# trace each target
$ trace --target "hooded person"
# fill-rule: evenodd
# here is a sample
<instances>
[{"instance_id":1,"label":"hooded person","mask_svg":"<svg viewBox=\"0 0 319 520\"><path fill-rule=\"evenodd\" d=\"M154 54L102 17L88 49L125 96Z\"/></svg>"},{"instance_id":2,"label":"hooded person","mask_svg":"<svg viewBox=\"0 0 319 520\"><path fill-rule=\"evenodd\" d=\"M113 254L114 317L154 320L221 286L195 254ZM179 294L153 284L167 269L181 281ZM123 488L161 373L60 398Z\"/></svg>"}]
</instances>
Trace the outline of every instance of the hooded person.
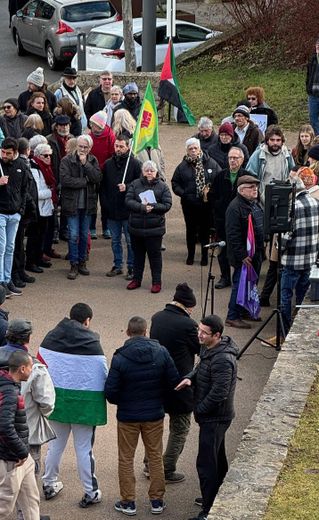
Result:
<instances>
[{"instance_id":1,"label":"hooded person","mask_svg":"<svg viewBox=\"0 0 319 520\"><path fill-rule=\"evenodd\" d=\"M123 93L124 99L115 106L113 110L113 120L114 118L114 113L119 109L124 109L128 110L134 119L137 120L138 118L141 106L141 102L139 94L139 90L137 85L134 81L125 85L123 89Z\"/></svg>"},{"instance_id":2,"label":"hooded person","mask_svg":"<svg viewBox=\"0 0 319 520\"><path fill-rule=\"evenodd\" d=\"M193 290L184 282L177 285L172 301L166 304L164 309L153 315L150 330L150 338L158 340L161 345L165 346L173 360L181 378L193 370L195 355L199 355L200 347L197 332L198 326L191 316L197 302ZM163 458L165 477L167 483L177 483L185 480L185 475L176 471L176 465L179 457L183 450L191 423L191 416L194 404L192 389L188 387L180 392L166 392L165 410L169 415L169 436ZM147 464L143 472L147 476L148 469Z\"/></svg>"},{"instance_id":3,"label":"hooded person","mask_svg":"<svg viewBox=\"0 0 319 520\"><path fill-rule=\"evenodd\" d=\"M229 122L225 122L220 125L218 132L218 137L216 141L210 145L207 151L210 157L214 159L222 169L226 169L228 166L228 153L231 147L235 146L241 148L244 154L244 161L243 166L244 168L249 159L249 153L247 147L241 143L239 138L237 134L235 133L233 125Z\"/></svg>"},{"instance_id":4,"label":"hooded person","mask_svg":"<svg viewBox=\"0 0 319 520\"><path fill-rule=\"evenodd\" d=\"M19 107L21 112L25 113L28 108L28 102L34 92L43 92L46 97L50 113L52 114L56 106L56 100L54 95L51 91L47 89L47 84L45 83L44 72L43 67L39 67L30 73L27 77L27 90L19 94L18 101Z\"/></svg>"},{"instance_id":5,"label":"hooded person","mask_svg":"<svg viewBox=\"0 0 319 520\"><path fill-rule=\"evenodd\" d=\"M18 100L15 98L8 98L3 102L4 115L0 117L0 127L5 137L12 137L16 139L20 138L24 130L24 124L28 117L20 112L19 107Z\"/></svg>"}]
</instances>

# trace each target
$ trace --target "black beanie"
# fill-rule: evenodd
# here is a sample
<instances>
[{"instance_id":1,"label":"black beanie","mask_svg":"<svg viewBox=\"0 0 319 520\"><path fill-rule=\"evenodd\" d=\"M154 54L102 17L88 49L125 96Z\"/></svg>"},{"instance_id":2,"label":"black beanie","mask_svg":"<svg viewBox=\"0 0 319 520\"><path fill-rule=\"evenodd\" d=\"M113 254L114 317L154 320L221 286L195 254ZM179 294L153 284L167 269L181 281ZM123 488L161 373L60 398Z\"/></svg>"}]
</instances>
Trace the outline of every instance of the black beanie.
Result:
<instances>
[{"instance_id":1,"label":"black beanie","mask_svg":"<svg viewBox=\"0 0 319 520\"><path fill-rule=\"evenodd\" d=\"M4 101L4 104L11 104L16 110L20 110L19 109L18 99L14 98L9 98Z\"/></svg>"},{"instance_id":2,"label":"black beanie","mask_svg":"<svg viewBox=\"0 0 319 520\"><path fill-rule=\"evenodd\" d=\"M319 159L319 145L314 145L313 148L312 146L308 152L308 157L315 159L317 162Z\"/></svg>"},{"instance_id":3,"label":"black beanie","mask_svg":"<svg viewBox=\"0 0 319 520\"><path fill-rule=\"evenodd\" d=\"M180 303L186 307L187 308L195 307L196 305L196 299L192 289L190 288L186 282L177 285L173 300Z\"/></svg>"}]
</instances>

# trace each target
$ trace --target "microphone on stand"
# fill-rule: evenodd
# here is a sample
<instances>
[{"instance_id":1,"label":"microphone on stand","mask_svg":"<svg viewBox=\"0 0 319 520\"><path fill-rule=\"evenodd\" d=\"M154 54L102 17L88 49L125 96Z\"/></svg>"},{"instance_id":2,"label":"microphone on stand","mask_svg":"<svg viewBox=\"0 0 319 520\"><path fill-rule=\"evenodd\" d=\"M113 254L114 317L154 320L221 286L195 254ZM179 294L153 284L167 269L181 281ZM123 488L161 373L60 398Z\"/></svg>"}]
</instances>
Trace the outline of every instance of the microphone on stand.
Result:
<instances>
[{"instance_id":1,"label":"microphone on stand","mask_svg":"<svg viewBox=\"0 0 319 520\"><path fill-rule=\"evenodd\" d=\"M224 241L221 241L217 242L212 242L203 246L205 248L214 248L219 247L221 248L226 246L226 242Z\"/></svg>"}]
</instances>

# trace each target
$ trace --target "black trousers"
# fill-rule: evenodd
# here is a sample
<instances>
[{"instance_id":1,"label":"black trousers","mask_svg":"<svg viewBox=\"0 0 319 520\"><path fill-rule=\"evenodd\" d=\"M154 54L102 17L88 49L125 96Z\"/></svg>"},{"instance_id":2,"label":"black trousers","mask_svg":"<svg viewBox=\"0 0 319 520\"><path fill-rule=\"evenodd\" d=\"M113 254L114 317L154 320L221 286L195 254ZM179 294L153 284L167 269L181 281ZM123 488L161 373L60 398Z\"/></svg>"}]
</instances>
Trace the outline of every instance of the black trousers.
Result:
<instances>
[{"instance_id":1,"label":"black trousers","mask_svg":"<svg viewBox=\"0 0 319 520\"><path fill-rule=\"evenodd\" d=\"M209 204L202 203L201 205L190 205L183 203L182 207L186 228L186 242L189 257L194 258L195 254L196 244L198 235L202 247L209 242L209 235L212 222L212 217ZM207 255L207 250L202 250L202 254Z\"/></svg>"},{"instance_id":2,"label":"black trousers","mask_svg":"<svg viewBox=\"0 0 319 520\"><path fill-rule=\"evenodd\" d=\"M28 227L28 237L26 247L26 264L31 265L33 264L38 265L42 261L42 257L44 252L44 246L45 238L48 226L48 221L50 217L43 217L39 216L37 222L32 222Z\"/></svg>"},{"instance_id":3,"label":"black trousers","mask_svg":"<svg viewBox=\"0 0 319 520\"><path fill-rule=\"evenodd\" d=\"M199 440L199 448L196 465L198 474L203 501L203 510L206 515L212 506L216 496L228 470L228 464L225 449L225 434L231 423L230 421L225 423L213 422L200 423Z\"/></svg>"},{"instance_id":4,"label":"black trousers","mask_svg":"<svg viewBox=\"0 0 319 520\"><path fill-rule=\"evenodd\" d=\"M15 244L13 260L12 273L12 278L14 279L19 278L19 275L23 274L25 270L25 259L24 240L27 223L21 218L18 228L15 240Z\"/></svg>"},{"instance_id":5,"label":"black trousers","mask_svg":"<svg viewBox=\"0 0 319 520\"><path fill-rule=\"evenodd\" d=\"M146 253L149 260L152 277L152 284L156 284L161 283L162 263L162 255L161 250L162 240L162 236L158 237L139 237L131 234L131 244L134 255L134 266L133 271L135 280L142 281L145 264Z\"/></svg>"}]
</instances>

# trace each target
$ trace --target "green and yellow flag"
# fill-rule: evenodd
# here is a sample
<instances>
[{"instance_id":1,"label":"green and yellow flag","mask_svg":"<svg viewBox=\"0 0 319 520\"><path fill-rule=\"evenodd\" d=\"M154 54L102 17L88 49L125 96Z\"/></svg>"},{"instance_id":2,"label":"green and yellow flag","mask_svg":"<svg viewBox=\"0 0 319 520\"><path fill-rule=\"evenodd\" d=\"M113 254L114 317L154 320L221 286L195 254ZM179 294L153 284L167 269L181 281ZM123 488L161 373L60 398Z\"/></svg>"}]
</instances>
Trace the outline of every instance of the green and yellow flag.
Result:
<instances>
[{"instance_id":1,"label":"green and yellow flag","mask_svg":"<svg viewBox=\"0 0 319 520\"><path fill-rule=\"evenodd\" d=\"M145 93L133 137L133 143L132 150L134 154L136 154L148 147L153 149L159 147L158 126L158 117L153 90L152 89L150 81L148 81L147 87Z\"/></svg>"}]
</instances>

